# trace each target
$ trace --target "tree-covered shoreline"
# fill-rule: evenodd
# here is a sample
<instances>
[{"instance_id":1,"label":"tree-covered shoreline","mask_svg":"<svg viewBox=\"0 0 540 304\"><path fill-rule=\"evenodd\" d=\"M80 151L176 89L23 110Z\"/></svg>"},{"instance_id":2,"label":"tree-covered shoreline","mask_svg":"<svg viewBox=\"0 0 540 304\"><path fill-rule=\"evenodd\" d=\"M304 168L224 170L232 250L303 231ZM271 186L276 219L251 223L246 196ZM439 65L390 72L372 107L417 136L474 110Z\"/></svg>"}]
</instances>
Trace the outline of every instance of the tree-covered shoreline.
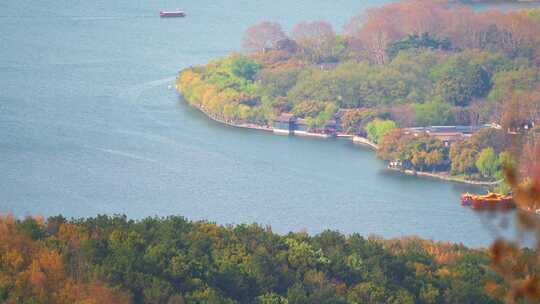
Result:
<instances>
[{"instance_id":1,"label":"tree-covered shoreline","mask_svg":"<svg viewBox=\"0 0 540 304\"><path fill-rule=\"evenodd\" d=\"M356 234L346 236L334 231L326 231L314 236L299 232L282 235L273 233L271 228L254 225L221 226L204 221L190 221L178 216L162 218L151 217L135 221L122 216L102 216L68 220L59 215L45 219L40 217L17 219L12 216L0 216L0 302L8 303L291 303L500 303L495 296L504 287L499 277L489 269L489 255L486 249L469 249L462 245L424 240L414 237L386 240L375 237L366 238Z\"/></svg>"},{"instance_id":2,"label":"tree-covered shoreline","mask_svg":"<svg viewBox=\"0 0 540 304\"><path fill-rule=\"evenodd\" d=\"M295 115L308 131L315 134L327 132L328 128L342 134L364 136L381 146L380 158L400 165L405 170L449 174L459 179L492 182L502 178L502 169L512 149L527 150L525 145L534 146L540 122L540 9L504 13L496 11L475 12L466 7L449 7L442 3L413 0L395 3L369 10L365 16L354 16L339 34L327 23L320 21L298 23L287 35L277 23L262 22L247 29L243 44L246 54L235 53L207 64L182 70L177 80L177 87L186 101L215 119L234 125L271 127L274 120L284 113ZM407 128L440 125L480 126L484 124L495 126L469 137L464 136L450 144L425 132L419 137Z\"/></svg>"}]
</instances>

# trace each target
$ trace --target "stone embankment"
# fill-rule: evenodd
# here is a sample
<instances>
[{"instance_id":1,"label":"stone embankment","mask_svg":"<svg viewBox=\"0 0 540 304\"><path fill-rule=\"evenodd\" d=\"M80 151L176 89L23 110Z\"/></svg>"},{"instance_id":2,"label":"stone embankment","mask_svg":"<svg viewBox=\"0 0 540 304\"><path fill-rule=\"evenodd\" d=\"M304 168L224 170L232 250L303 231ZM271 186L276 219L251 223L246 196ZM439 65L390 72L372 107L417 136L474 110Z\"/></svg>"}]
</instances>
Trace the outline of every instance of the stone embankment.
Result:
<instances>
[{"instance_id":1,"label":"stone embankment","mask_svg":"<svg viewBox=\"0 0 540 304\"><path fill-rule=\"evenodd\" d=\"M454 182L464 183L472 185L485 186L497 186L502 180L490 182L484 181L467 180L453 177L446 173L435 173L411 170L398 168L394 168L389 166L388 169L394 171L400 172L409 175L420 176L440 179L442 180ZM200 106L194 105L198 109L211 119L219 123L234 127L258 130L272 132L279 134L274 128L251 123L241 123L224 119L216 116ZM337 137L350 139L355 144L365 146L373 150L378 150L378 145L366 138L361 136L355 136L337 133ZM332 137L327 134L323 134L306 132L302 132L294 135L323 138L327 138Z\"/></svg>"},{"instance_id":2,"label":"stone embankment","mask_svg":"<svg viewBox=\"0 0 540 304\"><path fill-rule=\"evenodd\" d=\"M450 176L447 172L441 173L435 173L419 171L404 169L388 167L389 170L400 172L408 175L421 176L426 177L435 178L447 181L463 183L480 186L495 186L501 183L503 180L493 181L485 181L467 180Z\"/></svg>"}]
</instances>

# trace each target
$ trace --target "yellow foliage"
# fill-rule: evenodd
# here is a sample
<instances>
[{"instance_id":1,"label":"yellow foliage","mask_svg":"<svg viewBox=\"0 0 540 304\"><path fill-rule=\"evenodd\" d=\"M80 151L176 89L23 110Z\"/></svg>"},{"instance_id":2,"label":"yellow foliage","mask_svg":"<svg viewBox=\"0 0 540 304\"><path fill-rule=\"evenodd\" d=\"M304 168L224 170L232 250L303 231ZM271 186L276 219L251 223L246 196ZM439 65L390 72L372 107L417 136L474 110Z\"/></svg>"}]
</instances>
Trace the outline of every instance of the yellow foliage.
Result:
<instances>
[{"instance_id":1,"label":"yellow foliage","mask_svg":"<svg viewBox=\"0 0 540 304\"><path fill-rule=\"evenodd\" d=\"M237 107L233 104L225 104L223 108L223 114L226 118L231 119L232 119L237 116Z\"/></svg>"},{"instance_id":2,"label":"yellow foliage","mask_svg":"<svg viewBox=\"0 0 540 304\"><path fill-rule=\"evenodd\" d=\"M211 85L207 85L207 87L202 97L202 104L208 106L217 95L218 93L218 91L215 86Z\"/></svg>"},{"instance_id":3,"label":"yellow foliage","mask_svg":"<svg viewBox=\"0 0 540 304\"><path fill-rule=\"evenodd\" d=\"M440 277L447 277L451 275L451 272L446 268L442 268L437 271L437 275Z\"/></svg>"},{"instance_id":4,"label":"yellow foliage","mask_svg":"<svg viewBox=\"0 0 540 304\"><path fill-rule=\"evenodd\" d=\"M9 214L8 216L0 216L0 287L8 292L5 303L57 303L61 304L76 303L129 303L130 299L126 295L112 290L99 282L84 283L75 281L65 269L63 257L59 252L48 248L42 243L32 239L17 227L15 218ZM78 246L86 236L72 225L63 224L59 232L60 238ZM43 218L33 218L40 226L44 227Z\"/></svg>"},{"instance_id":5,"label":"yellow foliage","mask_svg":"<svg viewBox=\"0 0 540 304\"><path fill-rule=\"evenodd\" d=\"M249 117L251 113L251 107L250 107L246 105L240 104L238 107L238 114L240 119L245 119L249 118Z\"/></svg>"},{"instance_id":6,"label":"yellow foliage","mask_svg":"<svg viewBox=\"0 0 540 304\"><path fill-rule=\"evenodd\" d=\"M184 70L181 74L180 72L180 76L178 80L178 85L179 83L180 88L184 88L190 85L192 82L201 80L200 79L200 76L192 71L191 69L187 69L189 70Z\"/></svg>"}]
</instances>

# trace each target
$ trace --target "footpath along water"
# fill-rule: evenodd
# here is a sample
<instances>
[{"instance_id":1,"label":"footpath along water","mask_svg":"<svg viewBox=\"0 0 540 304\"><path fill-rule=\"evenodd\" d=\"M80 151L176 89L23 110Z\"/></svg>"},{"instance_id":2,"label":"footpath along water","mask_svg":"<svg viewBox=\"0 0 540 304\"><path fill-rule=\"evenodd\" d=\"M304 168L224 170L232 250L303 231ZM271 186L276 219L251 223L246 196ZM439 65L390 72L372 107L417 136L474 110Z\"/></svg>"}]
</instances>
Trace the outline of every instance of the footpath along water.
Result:
<instances>
[{"instance_id":1,"label":"footpath along water","mask_svg":"<svg viewBox=\"0 0 540 304\"><path fill-rule=\"evenodd\" d=\"M387 171L384 164L376 159L372 151L353 145L350 141L337 139L324 140L296 137L275 136L269 133L222 126L182 102L173 88L176 75L180 69L206 62L240 48L242 33L250 25L262 20L280 21L287 30L301 20L328 20L338 29L355 13L389 1L373 0L234 1L189 0L163 7L164 3L136 0L54 1L6 0L0 14L0 202L0 213L82 216L122 213L135 218L147 216L180 214L193 219L206 219L220 223L259 223L272 226L276 232L305 229L312 234L330 228L346 233L377 234L387 237L411 235L463 243L474 246L487 245L493 237L486 218L458 205L461 192L478 189L463 185L402 175ZM178 8L187 12L187 18L159 18L158 11Z\"/></svg>"}]
</instances>

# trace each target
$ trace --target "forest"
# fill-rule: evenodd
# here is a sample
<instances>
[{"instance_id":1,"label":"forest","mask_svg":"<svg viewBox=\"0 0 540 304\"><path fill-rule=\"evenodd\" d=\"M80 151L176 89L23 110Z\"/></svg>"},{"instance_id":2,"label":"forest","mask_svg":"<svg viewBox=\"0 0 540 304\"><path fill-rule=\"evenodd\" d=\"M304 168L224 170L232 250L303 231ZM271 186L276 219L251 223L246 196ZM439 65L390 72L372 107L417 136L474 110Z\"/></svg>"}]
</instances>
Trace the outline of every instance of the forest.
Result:
<instances>
[{"instance_id":1,"label":"forest","mask_svg":"<svg viewBox=\"0 0 540 304\"><path fill-rule=\"evenodd\" d=\"M278 23L265 21L248 28L243 43L244 51L208 63L183 70L178 77L177 84L185 100L214 118L233 124L244 123L266 126L282 113L291 113L305 120L311 130L320 130L328 121L338 119L340 132L367 137L379 145L378 156L386 160L400 160L404 167L421 171L450 172L454 175L490 181L505 178L500 191L511 191L519 208L515 213L518 233L514 239L498 238L487 248L468 248L460 244L424 240L414 236L389 239L355 233L348 235L328 230L313 235L303 231L278 234L270 227L257 224L220 225L211 222L190 220L177 215L131 219L123 215L105 215L83 218L0 215L0 303L62 303L98 304L107 303L230 304L417 303L540 303L540 221L537 213L524 211L540 211L540 142L538 128L540 117L540 9L508 12L474 11L467 7L432 1L409 0L389 4L355 17L338 33L325 21L301 22L286 33ZM468 138L449 145L431 136L414 136L406 128L443 124L478 126L485 124L499 126L482 129ZM488 228L497 237L499 214L493 211ZM504 215L499 226L505 229L512 223ZM524 246L525 233L532 235L533 242Z\"/></svg>"},{"instance_id":2,"label":"forest","mask_svg":"<svg viewBox=\"0 0 540 304\"><path fill-rule=\"evenodd\" d=\"M67 220L61 216L18 219L8 215L0 217L0 303L259 303L263 304L364 303L500 303L500 295L507 287L502 279L490 266L490 253L484 249L470 249L458 244L428 241L413 237L386 240L373 236L366 238L356 234L346 236L334 231L326 231L314 236L301 232L280 235L273 233L271 228L254 225L221 226L203 221L190 221L178 216L159 218L152 217L134 221L122 216L99 216L92 218Z\"/></svg>"},{"instance_id":3,"label":"forest","mask_svg":"<svg viewBox=\"0 0 540 304\"><path fill-rule=\"evenodd\" d=\"M340 33L325 21L299 22L287 34L278 23L265 21L247 28L243 42L244 53L235 53L207 64L184 69L177 78L177 86L185 100L214 118L234 124L245 123L267 126L281 113L290 113L305 120L310 130L318 133L330 121L338 121L338 132L369 137L374 142L401 144L401 153L378 153L389 161L398 156L407 169L421 171L442 171L469 179L498 180L511 148L487 139L502 139L507 143L521 143L518 149L525 150L524 145L535 146L540 116L540 9L503 12L493 10L474 11L468 6L433 1L412 0L397 2L369 10L364 14L352 17ZM394 129L440 125L482 126L486 124L495 126L491 135L482 134L451 147L443 147L441 141L423 138L417 140L409 136L388 135Z\"/></svg>"}]
</instances>

